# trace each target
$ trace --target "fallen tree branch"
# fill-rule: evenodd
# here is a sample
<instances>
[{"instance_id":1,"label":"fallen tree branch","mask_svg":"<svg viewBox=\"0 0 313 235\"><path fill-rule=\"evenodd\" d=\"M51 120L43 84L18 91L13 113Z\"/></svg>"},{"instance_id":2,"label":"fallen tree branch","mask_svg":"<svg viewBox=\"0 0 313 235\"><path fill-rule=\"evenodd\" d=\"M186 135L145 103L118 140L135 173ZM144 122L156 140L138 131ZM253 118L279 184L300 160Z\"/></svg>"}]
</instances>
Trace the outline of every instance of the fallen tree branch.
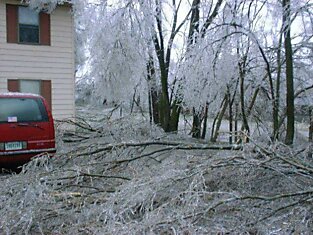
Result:
<instances>
[{"instance_id":1,"label":"fallen tree branch","mask_svg":"<svg viewBox=\"0 0 313 235\"><path fill-rule=\"evenodd\" d=\"M82 118L76 117L75 121L71 119L60 120L56 120L56 122L60 123L64 123L78 127L91 132L96 132L101 133L101 131L92 127L87 121ZM81 122L78 121L80 120Z\"/></svg>"},{"instance_id":2,"label":"fallen tree branch","mask_svg":"<svg viewBox=\"0 0 313 235\"><path fill-rule=\"evenodd\" d=\"M77 156L93 155L94 154L118 148L133 147L140 147L152 145L162 145L171 146L176 149L183 150L241 150L243 146L239 145L204 145L185 143L177 142L155 141L150 141L146 142L140 142L136 143L128 142L116 144L108 144L103 147L100 147L94 150L77 154Z\"/></svg>"},{"instance_id":3,"label":"fallen tree branch","mask_svg":"<svg viewBox=\"0 0 313 235\"><path fill-rule=\"evenodd\" d=\"M309 196L291 203L288 204L272 211L272 212L258 220L252 223L246 225L248 225L249 226L257 224L259 222L265 221L265 220L270 218L276 214L281 211L295 206L301 203L303 203L313 198L310 196Z\"/></svg>"},{"instance_id":4,"label":"fallen tree branch","mask_svg":"<svg viewBox=\"0 0 313 235\"><path fill-rule=\"evenodd\" d=\"M273 156L288 164L293 166L299 169L301 169L308 172L312 174L313 173L313 169L312 167L306 166L301 163L291 159L287 157L281 156L280 154L273 151L268 150L262 147L254 142L254 144L258 149L260 152L268 156Z\"/></svg>"},{"instance_id":5,"label":"fallen tree branch","mask_svg":"<svg viewBox=\"0 0 313 235\"><path fill-rule=\"evenodd\" d=\"M108 175L94 174L92 174L88 173L80 172L79 173L72 176L63 177L55 179L54 178L50 179L48 179L49 181L62 180L76 179L78 177L86 176L90 177L99 178L116 179L129 180L127 181L131 180L130 178L121 176ZM74 173L74 170L73 171Z\"/></svg>"},{"instance_id":6,"label":"fallen tree branch","mask_svg":"<svg viewBox=\"0 0 313 235\"><path fill-rule=\"evenodd\" d=\"M102 178L117 179L127 180L127 181L131 180L130 178L121 176L107 175L94 174L86 173L81 172L79 175L80 176L86 176L94 178Z\"/></svg>"},{"instance_id":7,"label":"fallen tree branch","mask_svg":"<svg viewBox=\"0 0 313 235\"><path fill-rule=\"evenodd\" d=\"M309 196L304 199L302 199L282 207L278 208L278 209L273 211L273 215L280 211L289 207L291 207L298 204L302 201L306 201L312 198L313 194L313 189L311 189L306 191L302 191L286 194L280 194L271 196L255 195L237 196L221 200L207 208L203 211L184 216L183 219L197 218L198 220L199 216L201 216L213 211L218 207L235 201L246 200L253 200L270 201L274 201L279 199L292 197L301 196ZM179 219L182 219L180 218L175 218L174 220L168 221L159 222L158 225L164 224L173 223ZM219 195L224 193L228 194L232 194L228 192L208 192L208 194L217 194ZM264 217L263 221L264 220L270 217L271 216L268 217Z\"/></svg>"}]
</instances>

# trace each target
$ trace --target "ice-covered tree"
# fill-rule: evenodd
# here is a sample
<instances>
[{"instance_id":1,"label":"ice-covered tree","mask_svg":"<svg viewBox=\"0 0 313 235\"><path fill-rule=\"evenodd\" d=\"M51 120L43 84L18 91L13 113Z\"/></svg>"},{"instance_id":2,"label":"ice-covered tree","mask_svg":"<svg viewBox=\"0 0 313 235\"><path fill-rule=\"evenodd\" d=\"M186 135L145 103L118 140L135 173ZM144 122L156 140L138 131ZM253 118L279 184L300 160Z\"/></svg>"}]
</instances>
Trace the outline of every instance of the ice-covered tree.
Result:
<instances>
[{"instance_id":1,"label":"ice-covered tree","mask_svg":"<svg viewBox=\"0 0 313 235\"><path fill-rule=\"evenodd\" d=\"M72 1L70 0L25 0L27 1L22 1L28 3L31 8L40 10L44 10L48 12L49 12L53 11L58 4L62 5L63 4L68 3L72 4Z\"/></svg>"},{"instance_id":2,"label":"ice-covered tree","mask_svg":"<svg viewBox=\"0 0 313 235\"><path fill-rule=\"evenodd\" d=\"M290 23L298 25L297 30L284 24L284 9L281 4L271 0L263 1L224 0L214 1L150 0L146 1L138 0L98 1L78 0L73 2L73 12L76 20L77 40L77 63L87 60L84 69L87 73L84 80L93 93L94 101L100 104L104 102L127 106L137 105L150 110L151 120L158 124L166 131L177 131L181 108L186 108L193 111L192 133L194 137L205 136L207 115L224 118L228 106L230 123L230 132L233 132L232 123L234 110L239 106L237 119L241 119L243 127L241 129L249 134L250 121L253 117L266 128L272 140L281 139L286 121L286 101L296 99L307 92L311 85L309 78L304 79L310 66L311 29L312 11L309 2L303 0L293 4L290 10ZM286 51L284 46L286 29L290 29L293 59L296 72L294 77L295 91L286 95L286 75L285 71ZM49 10L66 1L55 1L35 0L30 2L31 7L36 8L45 7ZM267 109L261 116L256 113L261 106ZM271 115L272 125L267 125L264 119ZM218 132L218 121L213 127L216 136Z\"/></svg>"}]
</instances>

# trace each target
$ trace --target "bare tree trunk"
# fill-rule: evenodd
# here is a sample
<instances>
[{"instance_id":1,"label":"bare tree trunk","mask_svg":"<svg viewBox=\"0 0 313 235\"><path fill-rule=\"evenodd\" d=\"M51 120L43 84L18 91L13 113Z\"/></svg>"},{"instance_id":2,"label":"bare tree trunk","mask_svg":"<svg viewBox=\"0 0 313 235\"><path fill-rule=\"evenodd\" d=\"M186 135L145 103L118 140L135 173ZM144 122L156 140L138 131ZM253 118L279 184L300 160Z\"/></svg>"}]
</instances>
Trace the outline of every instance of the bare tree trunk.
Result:
<instances>
[{"instance_id":1,"label":"bare tree trunk","mask_svg":"<svg viewBox=\"0 0 313 235\"><path fill-rule=\"evenodd\" d=\"M235 106L235 123L234 127L235 137L235 143L237 143L238 139L238 103L236 103Z\"/></svg>"},{"instance_id":2,"label":"bare tree trunk","mask_svg":"<svg viewBox=\"0 0 313 235\"><path fill-rule=\"evenodd\" d=\"M193 109L193 115L192 132L192 137L195 138L200 138L201 128L201 114L196 111L194 107Z\"/></svg>"},{"instance_id":3,"label":"bare tree trunk","mask_svg":"<svg viewBox=\"0 0 313 235\"><path fill-rule=\"evenodd\" d=\"M310 121L309 130L309 141L311 144L312 145L313 145L313 117L312 110L313 108L311 107L310 106L309 115L309 123ZM310 145L310 150L308 154L308 157L311 158L312 158L312 148L313 146L311 146Z\"/></svg>"},{"instance_id":4,"label":"bare tree trunk","mask_svg":"<svg viewBox=\"0 0 313 235\"><path fill-rule=\"evenodd\" d=\"M151 87L147 88L149 89L148 96L148 103L149 115L149 119L151 125L153 122L153 115L152 104L151 91Z\"/></svg>"},{"instance_id":5,"label":"bare tree trunk","mask_svg":"<svg viewBox=\"0 0 313 235\"><path fill-rule=\"evenodd\" d=\"M226 111L228 104L228 96L226 95L222 103L220 112L219 112L217 117L216 120L216 126L214 130L212 128L211 142L216 142L216 141L218 137L219 131L222 121L224 115Z\"/></svg>"},{"instance_id":6,"label":"bare tree trunk","mask_svg":"<svg viewBox=\"0 0 313 235\"><path fill-rule=\"evenodd\" d=\"M255 89L257 90L255 90L251 100L249 106L247 110L247 116L249 117L251 114L252 110L257 98L258 94L260 90L259 86L258 88Z\"/></svg>"},{"instance_id":7,"label":"bare tree trunk","mask_svg":"<svg viewBox=\"0 0 313 235\"><path fill-rule=\"evenodd\" d=\"M176 98L173 102L171 112L170 118L170 122L169 131L173 132L174 131L176 132L178 130L179 118L181 110L181 107L179 102Z\"/></svg>"},{"instance_id":8,"label":"bare tree trunk","mask_svg":"<svg viewBox=\"0 0 313 235\"><path fill-rule=\"evenodd\" d=\"M153 36L153 42L159 65L160 73L160 78L161 86L158 103L158 114L160 126L162 127L165 132L177 131L178 126L179 116L181 108L179 107L180 101L175 94L171 94L171 97L175 97L175 99L170 99L169 84L169 73L171 61L171 56L173 47L173 43L176 36L180 31L180 29L184 26L188 19L191 11L188 12L184 20L179 24L178 19L178 12L180 8L181 4L176 4L176 1L172 1L173 19L171 23L171 27L169 37L165 36L164 33L163 26L162 1L158 0L155 0L156 8L156 14L154 15L156 26L156 30Z\"/></svg>"},{"instance_id":9,"label":"bare tree trunk","mask_svg":"<svg viewBox=\"0 0 313 235\"><path fill-rule=\"evenodd\" d=\"M147 64L147 78L149 86L149 108L150 118L150 122L154 122L156 124L160 124L159 111L159 103L158 105L159 100L158 93L158 89L156 83L156 77L153 59L151 56Z\"/></svg>"},{"instance_id":10,"label":"bare tree trunk","mask_svg":"<svg viewBox=\"0 0 313 235\"><path fill-rule=\"evenodd\" d=\"M283 14L284 35L285 41L284 41L286 61L286 91L287 113L287 126L285 142L288 146L289 145L293 144L294 136L294 121L295 123L294 116L294 94L293 71L293 64L292 51L291 36L290 29L291 25L290 8L290 0L283 0L282 3L284 13Z\"/></svg>"},{"instance_id":11,"label":"bare tree trunk","mask_svg":"<svg viewBox=\"0 0 313 235\"><path fill-rule=\"evenodd\" d=\"M233 103L230 98L230 94L228 94L229 96L229 103L228 101L229 105L229 134L230 132L229 139L229 144L232 144L233 140L233 116L232 105Z\"/></svg>"},{"instance_id":12,"label":"bare tree trunk","mask_svg":"<svg viewBox=\"0 0 313 235\"><path fill-rule=\"evenodd\" d=\"M204 119L203 122L203 127L202 132L201 139L205 139L207 128L208 111L208 107L209 105L207 101L205 108L204 116L203 119Z\"/></svg>"},{"instance_id":13,"label":"bare tree trunk","mask_svg":"<svg viewBox=\"0 0 313 235\"><path fill-rule=\"evenodd\" d=\"M224 104L226 97L225 95L224 97L221 104L218 112L214 118L213 121L211 130L210 141L214 140L213 139L213 138L215 131L216 127L216 123L218 119L219 116Z\"/></svg>"},{"instance_id":14,"label":"bare tree trunk","mask_svg":"<svg viewBox=\"0 0 313 235\"><path fill-rule=\"evenodd\" d=\"M239 70L240 76L240 102L242 118L242 122L243 130L247 132L247 136L249 136L250 132L250 130L247 117L246 115L245 104L245 89L244 85L245 73L245 65L241 64L239 66L240 72ZM247 143L249 140L247 137L246 139Z\"/></svg>"},{"instance_id":15,"label":"bare tree trunk","mask_svg":"<svg viewBox=\"0 0 313 235\"><path fill-rule=\"evenodd\" d=\"M273 140L277 140L279 136L279 118L280 100L280 91L281 73L281 49L282 39L282 35L281 33L279 40L279 42L277 54L277 60L276 58L277 64L277 71L276 88L276 92L274 101L273 114L273 134L272 138Z\"/></svg>"},{"instance_id":16,"label":"bare tree trunk","mask_svg":"<svg viewBox=\"0 0 313 235\"><path fill-rule=\"evenodd\" d=\"M151 92L152 108L153 120L155 124L160 124L159 109L158 111L159 103L159 97L157 89L154 87L152 87Z\"/></svg>"},{"instance_id":17,"label":"bare tree trunk","mask_svg":"<svg viewBox=\"0 0 313 235\"><path fill-rule=\"evenodd\" d=\"M254 92L254 93L251 100L248 108L246 112L246 116L249 117L251 114L253 107L255 103L260 90L259 86ZM241 127L241 131L242 133L245 129L244 125L242 125ZM238 128L236 128L237 138L238 136ZM237 117L236 119L236 125L239 125L237 124L238 122ZM238 113L238 103L236 109L237 111ZM239 139L236 139L236 144L238 140ZM238 114L235 115L238 116Z\"/></svg>"},{"instance_id":18,"label":"bare tree trunk","mask_svg":"<svg viewBox=\"0 0 313 235\"><path fill-rule=\"evenodd\" d=\"M237 92L238 85L239 83L239 79L237 79L235 87L233 94L231 94L231 90L227 85L227 92L229 108L229 132L230 134L229 139L229 143L232 144L233 140L234 133L233 132L233 118L234 120L233 113L233 106Z\"/></svg>"}]
</instances>

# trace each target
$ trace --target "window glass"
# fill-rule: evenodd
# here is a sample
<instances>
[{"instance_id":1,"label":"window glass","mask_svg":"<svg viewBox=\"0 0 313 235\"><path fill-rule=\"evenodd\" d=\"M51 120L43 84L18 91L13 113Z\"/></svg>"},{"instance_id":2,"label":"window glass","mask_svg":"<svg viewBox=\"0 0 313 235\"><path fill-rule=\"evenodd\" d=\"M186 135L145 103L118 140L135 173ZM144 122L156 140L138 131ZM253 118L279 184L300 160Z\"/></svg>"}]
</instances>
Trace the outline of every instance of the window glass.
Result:
<instances>
[{"instance_id":1,"label":"window glass","mask_svg":"<svg viewBox=\"0 0 313 235\"><path fill-rule=\"evenodd\" d=\"M38 13L35 11L27 7L19 7L18 13L19 17L19 24L23 24L30 25L38 26L39 24L39 20Z\"/></svg>"},{"instance_id":2,"label":"window glass","mask_svg":"<svg viewBox=\"0 0 313 235\"><path fill-rule=\"evenodd\" d=\"M24 43L39 43L39 14L35 11L34 11L27 7L21 7L21 5L18 9L18 13L19 31L19 42Z\"/></svg>"},{"instance_id":3,"label":"window glass","mask_svg":"<svg viewBox=\"0 0 313 235\"><path fill-rule=\"evenodd\" d=\"M37 80L20 80L20 92L25 93L31 93L40 95L41 93L41 88L40 90L41 84L41 82Z\"/></svg>"},{"instance_id":4,"label":"window glass","mask_svg":"<svg viewBox=\"0 0 313 235\"><path fill-rule=\"evenodd\" d=\"M43 103L41 99L31 98L0 98L0 121L1 123L6 122L4 123L11 122L26 122L47 121L48 119L47 113L46 111Z\"/></svg>"}]
</instances>

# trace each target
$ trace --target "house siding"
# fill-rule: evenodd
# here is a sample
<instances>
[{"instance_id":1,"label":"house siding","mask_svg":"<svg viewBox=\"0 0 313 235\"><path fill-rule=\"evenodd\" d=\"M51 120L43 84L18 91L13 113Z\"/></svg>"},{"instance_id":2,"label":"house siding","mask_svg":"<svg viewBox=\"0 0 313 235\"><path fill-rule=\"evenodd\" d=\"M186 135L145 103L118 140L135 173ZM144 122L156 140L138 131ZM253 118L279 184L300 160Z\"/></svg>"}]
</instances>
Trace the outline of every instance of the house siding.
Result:
<instances>
[{"instance_id":1,"label":"house siding","mask_svg":"<svg viewBox=\"0 0 313 235\"><path fill-rule=\"evenodd\" d=\"M63 119L75 116L74 91L74 74L75 70L74 59L74 43L73 20L71 16L69 7L60 6L52 12L50 20L51 24L51 46L37 45L27 45L23 44L7 43L6 32L6 4L16 4L21 1L4 1L0 0L0 92L7 92L7 79L51 80L52 84L52 108L53 114L56 119Z\"/></svg>"}]
</instances>

